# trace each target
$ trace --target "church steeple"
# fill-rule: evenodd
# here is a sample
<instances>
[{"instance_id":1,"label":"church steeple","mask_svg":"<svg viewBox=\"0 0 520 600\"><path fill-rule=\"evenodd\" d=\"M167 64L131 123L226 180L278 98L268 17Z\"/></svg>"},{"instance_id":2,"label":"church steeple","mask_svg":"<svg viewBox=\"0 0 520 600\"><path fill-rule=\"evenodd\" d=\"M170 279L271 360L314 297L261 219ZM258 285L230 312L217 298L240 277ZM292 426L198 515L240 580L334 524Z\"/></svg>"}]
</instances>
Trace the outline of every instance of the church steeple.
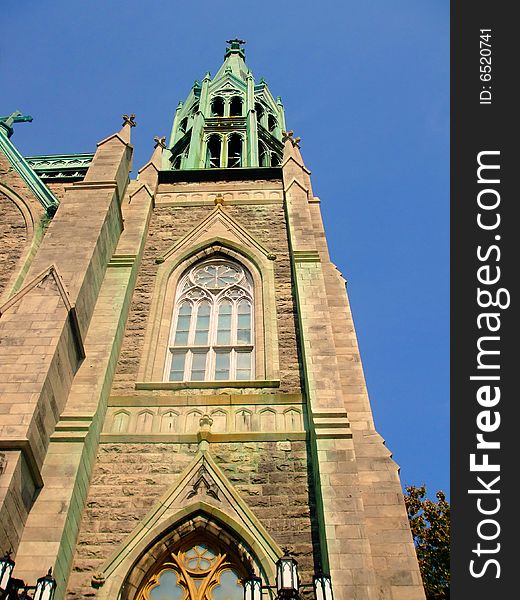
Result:
<instances>
[{"instance_id":1,"label":"church steeple","mask_svg":"<svg viewBox=\"0 0 520 600\"><path fill-rule=\"evenodd\" d=\"M163 170L212 169L271 167L280 166L283 153L282 132L284 128L284 110L279 96L275 101L263 77L256 85L253 75L245 63L244 41L237 38L228 40L223 63L213 79L208 71L201 81L195 81L185 102L180 102L176 110L170 140L163 157Z\"/></svg>"}]
</instances>

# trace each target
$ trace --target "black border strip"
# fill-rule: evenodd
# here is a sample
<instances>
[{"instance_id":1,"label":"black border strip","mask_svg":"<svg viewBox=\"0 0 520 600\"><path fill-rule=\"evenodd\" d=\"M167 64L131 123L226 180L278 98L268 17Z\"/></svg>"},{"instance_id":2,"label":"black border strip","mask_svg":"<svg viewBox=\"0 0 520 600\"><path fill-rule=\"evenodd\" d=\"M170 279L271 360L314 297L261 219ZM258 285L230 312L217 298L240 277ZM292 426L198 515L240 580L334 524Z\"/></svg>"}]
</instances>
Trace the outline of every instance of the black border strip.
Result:
<instances>
[{"instance_id":1,"label":"black border strip","mask_svg":"<svg viewBox=\"0 0 520 600\"><path fill-rule=\"evenodd\" d=\"M159 183L197 182L238 181L265 180L282 180L282 167L253 167L251 168L194 169L180 170L164 170L159 172Z\"/></svg>"},{"instance_id":2,"label":"black border strip","mask_svg":"<svg viewBox=\"0 0 520 600\"><path fill-rule=\"evenodd\" d=\"M518 295L518 251L515 214L519 199L516 136L518 119L513 112L513 102L518 103L514 91L518 69L514 59L519 56L512 3L474 0L451 3L451 385L451 599L475 600L515 596L516 546L517 517L513 516L516 450L514 446L518 392L515 375L520 368L518 345L518 321L514 319ZM500 388L500 401L494 406L484 406L478 399L485 400L486 385L494 398ZM477 448L479 433L489 442L499 442L500 448L489 449ZM471 469L471 454L476 464L488 462L500 470ZM490 31L490 37L484 39L489 45L480 43L481 29ZM499 168L481 170L479 183L479 161ZM494 199L500 200L494 209L482 208L478 203L492 205ZM497 224L497 214L501 222L488 230L478 223ZM499 352L494 354L480 354L482 348ZM499 281L487 284L481 280L494 280L500 274ZM491 297L496 305L484 306ZM482 432L486 424L495 431ZM496 314L486 319L482 314Z\"/></svg>"}]
</instances>

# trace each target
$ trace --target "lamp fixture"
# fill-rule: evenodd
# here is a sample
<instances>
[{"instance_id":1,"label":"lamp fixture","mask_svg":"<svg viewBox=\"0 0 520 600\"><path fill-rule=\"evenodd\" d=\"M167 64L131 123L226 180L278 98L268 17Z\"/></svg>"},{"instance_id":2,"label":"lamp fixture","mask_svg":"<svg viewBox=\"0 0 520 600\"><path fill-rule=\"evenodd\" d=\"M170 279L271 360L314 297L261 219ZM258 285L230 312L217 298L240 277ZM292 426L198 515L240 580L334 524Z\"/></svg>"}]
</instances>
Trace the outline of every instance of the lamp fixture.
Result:
<instances>
[{"instance_id":1,"label":"lamp fixture","mask_svg":"<svg viewBox=\"0 0 520 600\"><path fill-rule=\"evenodd\" d=\"M11 577L16 563L11 558L12 551L7 551L4 557L0 558L0 600L53 600L56 587L56 581L52 575L52 569L51 567L46 575L38 578L35 586L31 586L27 584L21 579Z\"/></svg>"},{"instance_id":2,"label":"lamp fixture","mask_svg":"<svg viewBox=\"0 0 520 600\"><path fill-rule=\"evenodd\" d=\"M276 589L276 600L302 600L300 589L313 586L316 600L334 600L330 576L321 573L314 575L312 584L300 584L298 569L298 562L292 557L287 549L284 549L284 555L276 562L276 586L262 585L262 579L253 573L243 581L244 589L244 600L262 600L262 589Z\"/></svg>"}]
</instances>

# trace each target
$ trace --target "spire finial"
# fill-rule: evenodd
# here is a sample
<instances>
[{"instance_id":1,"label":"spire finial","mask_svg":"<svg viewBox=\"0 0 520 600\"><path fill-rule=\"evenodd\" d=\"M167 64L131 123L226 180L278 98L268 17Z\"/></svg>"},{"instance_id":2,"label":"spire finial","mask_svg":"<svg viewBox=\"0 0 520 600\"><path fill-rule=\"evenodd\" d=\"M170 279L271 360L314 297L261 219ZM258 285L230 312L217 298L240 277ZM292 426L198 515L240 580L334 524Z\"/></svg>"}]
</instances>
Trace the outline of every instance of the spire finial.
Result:
<instances>
[{"instance_id":1,"label":"spire finial","mask_svg":"<svg viewBox=\"0 0 520 600\"><path fill-rule=\"evenodd\" d=\"M244 60L245 56L245 51L242 46L246 44L246 41L238 38L233 38L235 39L226 40L226 43L230 45L226 48L225 59L232 54L239 54Z\"/></svg>"},{"instance_id":2,"label":"spire finial","mask_svg":"<svg viewBox=\"0 0 520 600\"><path fill-rule=\"evenodd\" d=\"M241 45L245 45L246 43L246 41L238 38L233 38L235 39L227 40L226 39L226 43L230 44L232 47L232 49L235 45L237 47Z\"/></svg>"},{"instance_id":3,"label":"spire finial","mask_svg":"<svg viewBox=\"0 0 520 600\"><path fill-rule=\"evenodd\" d=\"M302 137L298 137L294 138L293 136L295 131L291 130L289 131L283 131L282 134L282 141L285 143L288 139L292 144L293 146L300 147L299 142L300 144L301 138Z\"/></svg>"},{"instance_id":4,"label":"spire finial","mask_svg":"<svg viewBox=\"0 0 520 600\"><path fill-rule=\"evenodd\" d=\"M131 127L135 127L136 125L135 118L135 114L131 114L130 116L126 114L125 113L122 117L123 121L123 126L127 125L127 124Z\"/></svg>"},{"instance_id":5,"label":"spire finial","mask_svg":"<svg viewBox=\"0 0 520 600\"><path fill-rule=\"evenodd\" d=\"M154 141L155 143L154 148L156 148L160 146L163 150L166 146L166 137L164 136L160 137L158 136L154 136Z\"/></svg>"}]
</instances>

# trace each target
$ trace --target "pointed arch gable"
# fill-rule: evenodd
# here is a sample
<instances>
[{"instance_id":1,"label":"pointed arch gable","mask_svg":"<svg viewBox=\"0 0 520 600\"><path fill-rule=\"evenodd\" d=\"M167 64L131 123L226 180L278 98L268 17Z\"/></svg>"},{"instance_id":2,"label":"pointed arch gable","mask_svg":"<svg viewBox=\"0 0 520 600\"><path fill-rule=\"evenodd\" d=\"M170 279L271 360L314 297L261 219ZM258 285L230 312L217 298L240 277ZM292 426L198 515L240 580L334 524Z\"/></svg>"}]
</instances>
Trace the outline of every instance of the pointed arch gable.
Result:
<instances>
[{"instance_id":1,"label":"pointed arch gable","mask_svg":"<svg viewBox=\"0 0 520 600\"><path fill-rule=\"evenodd\" d=\"M100 572L93 577L93 585L99 588L96 597L100 599L133 600L142 580L154 562L172 545L198 528L222 539L226 543L235 544L245 556L251 559L267 581L274 582L276 561L281 555L281 549L267 531L212 458L209 451L203 452L199 451L191 463L152 508L146 517L127 537L102 566ZM189 492L200 477L201 472L215 491L218 499L204 494L191 496Z\"/></svg>"},{"instance_id":2,"label":"pointed arch gable","mask_svg":"<svg viewBox=\"0 0 520 600\"><path fill-rule=\"evenodd\" d=\"M276 256L260 243L242 226L236 220L217 205L208 216L172 246L162 255L155 259L157 263L162 263L185 248L187 254L195 253L202 247L214 242L231 248L235 247L238 252L251 259L261 270L262 266L256 256L260 254L270 260L275 260ZM221 235L226 232L225 236Z\"/></svg>"},{"instance_id":3,"label":"pointed arch gable","mask_svg":"<svg viewBox=\"0 0 520 600\"><path fill-rule=\"evenodd\" d=\"M180 278L189 266L202 259L217 255L228 256L240 263L250 272L254 282L256 326L255 331L255 379L260 380L279 380L278 340L274 286L275 282L273 261L275 257L218 207L213 213L213 221L207 218L156 261L160 263L158 271L145 338L139 373L139 383L163 382L164 366L177 285ZM225 220L227 236L223 236L220 226ZM216 381L214 387L221 387Z\"/></svg>"}]
</instances>

